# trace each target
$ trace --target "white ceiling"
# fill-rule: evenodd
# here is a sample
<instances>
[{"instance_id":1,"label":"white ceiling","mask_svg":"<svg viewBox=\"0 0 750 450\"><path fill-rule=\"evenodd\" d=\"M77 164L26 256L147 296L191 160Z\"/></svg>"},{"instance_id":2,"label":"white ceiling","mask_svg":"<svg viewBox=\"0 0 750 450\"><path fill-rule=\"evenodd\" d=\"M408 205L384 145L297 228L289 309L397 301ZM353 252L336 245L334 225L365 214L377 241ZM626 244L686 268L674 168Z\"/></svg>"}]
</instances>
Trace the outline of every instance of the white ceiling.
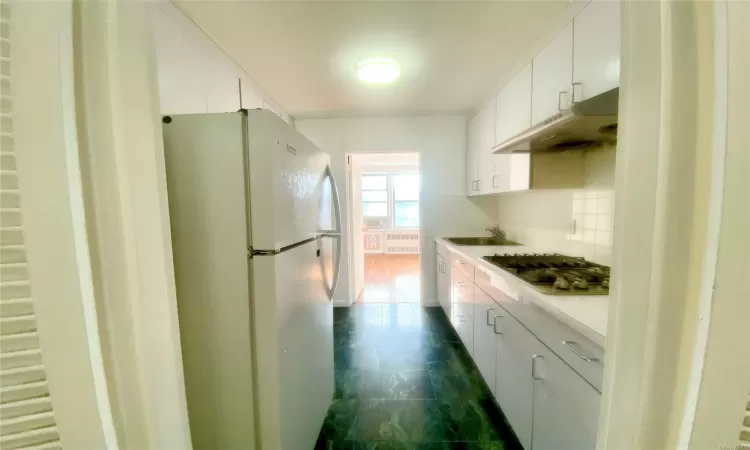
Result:
<instances>
[{"instance_id":1,"label":"white ceiling","mask_svg":"<svg viewBox=\"0 0 750 450\"><path fill-rule=\"evenodd\" d=\"M381 2L355 1L328 2L304 1L176 0L177 4L290 114L296 117L317 116L466 112L475 108L493 92L500 80L521 64L540 43L561 26L568 15L569 1L385 1ZM395 58L402 65L402 76L392 85L366 85L357 79L356 66L363 58L385 56Z\"/></svg>"}]
</instances>

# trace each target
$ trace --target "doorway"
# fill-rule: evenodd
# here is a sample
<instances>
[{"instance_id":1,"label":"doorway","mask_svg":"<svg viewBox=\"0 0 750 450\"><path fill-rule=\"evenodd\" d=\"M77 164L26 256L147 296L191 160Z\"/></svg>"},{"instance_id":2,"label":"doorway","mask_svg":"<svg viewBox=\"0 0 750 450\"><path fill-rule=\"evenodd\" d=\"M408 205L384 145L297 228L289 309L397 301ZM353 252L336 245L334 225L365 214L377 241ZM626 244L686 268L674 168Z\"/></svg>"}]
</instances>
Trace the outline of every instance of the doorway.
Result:
<instances>
[{"instance_id":1,"label":"doorway","mask_svg":"<svg viewBox=\"0 0 750 450\"><path fill-rule=\"evenodd\" d=\"M421 284L420 179L420 160L417 152L394 153L357 153L349 155L349 169L350 191L349 202L351 238L350 255L352 270L353 303L380 304L402 303L421 304Z\"/></svg>"}]
</instances>

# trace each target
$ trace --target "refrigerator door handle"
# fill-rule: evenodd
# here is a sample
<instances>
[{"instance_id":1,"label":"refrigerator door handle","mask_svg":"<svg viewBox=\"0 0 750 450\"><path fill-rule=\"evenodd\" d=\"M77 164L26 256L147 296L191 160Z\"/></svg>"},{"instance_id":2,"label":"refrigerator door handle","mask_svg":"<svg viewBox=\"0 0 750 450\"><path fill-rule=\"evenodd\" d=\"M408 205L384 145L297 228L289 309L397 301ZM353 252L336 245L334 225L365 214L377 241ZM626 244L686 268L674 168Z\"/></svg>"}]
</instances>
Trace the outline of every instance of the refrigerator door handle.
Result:
<instances>
[{"instance_id":1,"label":"refrigerator door handle","mask_svg":"<svg viewBox=\"0 0 750 450\"><path fill-rule=\"evenodd\" d=\"M340 277L341 256L342 248L341 242L342 222L340 199L338 190L335 178L329 165L326 165L325 173L330 179L332 190L332 196L335 221L335 228L328 233L329 236L334 237L339 241L336 247L336 261L334 265L334 271L331 289L329 295L329 299L332 300Z\"/></svg>"}]
</instances>

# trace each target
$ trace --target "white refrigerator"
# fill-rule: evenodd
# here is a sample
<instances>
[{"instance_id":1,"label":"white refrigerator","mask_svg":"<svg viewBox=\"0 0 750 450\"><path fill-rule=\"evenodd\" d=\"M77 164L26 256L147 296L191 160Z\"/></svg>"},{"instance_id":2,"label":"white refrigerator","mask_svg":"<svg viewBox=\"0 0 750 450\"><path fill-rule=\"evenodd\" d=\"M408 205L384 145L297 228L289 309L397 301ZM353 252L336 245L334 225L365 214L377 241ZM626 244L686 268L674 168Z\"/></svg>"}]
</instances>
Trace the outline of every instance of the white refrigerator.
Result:
<instances>
[{"instance_id":1,"label":"white refrigerator","mask_svg":"<svg viewBox=\"0 0 750 450\"><path fill-rule=\"evenodd\" d=\"M337 286L341 256L341 219L338 192L329 164L329 156L270 111L254 110L229 113L165 116L162 122L182 356L193 449L213 449L312 450L333 396L334 382L332 298Z\"/></svg>"}]
</instances>

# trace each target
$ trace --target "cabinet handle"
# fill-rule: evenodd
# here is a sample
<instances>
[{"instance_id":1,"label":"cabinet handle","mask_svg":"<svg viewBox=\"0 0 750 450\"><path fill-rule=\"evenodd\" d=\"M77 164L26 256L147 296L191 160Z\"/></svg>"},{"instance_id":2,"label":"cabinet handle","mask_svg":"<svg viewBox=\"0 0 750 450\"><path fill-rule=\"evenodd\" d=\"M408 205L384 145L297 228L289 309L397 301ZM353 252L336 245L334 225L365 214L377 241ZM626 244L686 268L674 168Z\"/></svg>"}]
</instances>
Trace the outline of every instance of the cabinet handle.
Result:
<instances>
[{"instance_id":1,"label":"cabinet handle","mask_svg":"<svg viewBox=\"0 0 750 450\"><path fill-rule=\"evenodd\" d=\"M558 94L558 111L563 111L562 102L562 98L563 94L566 94L566 91L560 91Z\"/></svg>"},{"instance_id":2,"label":"cabinet handle","mask_svg":"<svg viewBox=\"0 0 750 450\"><path fill-rule=\"evenodd\" d=\"M532 357L531 375L533 380L544 380L544 378L542 377L537 377L536 374L535 368L537 359L543 359L543 355L535 354Z\"/></svg>"},{"instance_id":3,"label":"cabinet handle","mask_svg":"<svg viewBox=\"0 0 750 450\"><path fill-rule=\"evenodd\" d=\"M465 261L459 260L456 262L460 265L465 265L466 263Z\"/></svg>"},{"instance_id":4,"label":"cabinet handle","mask_svg":"<svg viewBox=\"0 0 750 450\"><path fill-rule=\"evenodd\" d=\"M494 188L498 187L496 185L495 179L496 181L497 175L493 175L492 180L492 187Z\"/></svg>"},{"instance_id":5,"label":"cabinet handle","mask_svg":"<svg viewBox=\"0 0 750 450\"><path fill-rule=\"evenodd\" d=\"M492 318L492 322L490 318L490 313L497 310L493 309L495 308L491 308L486 311L486 322L488 326L494 326L495 320L498 316L496 315Z\"/></svg>"},{"instance_id":6,"label":"cabinet handle","mask_svg":"<svg viewBox=\"0 0 750 450\"><path fill-rule=\"evenodd\" d=\"M499 318L503 318L504 317L500 315L496 315L493 319L493 333L497 335L503 335L503 333L497 329L498 327L499 322L495 319Z\"/></svg>"},{"instance_id":7,"label":"cabinet handle","mask_svg":"<svg viewBox=\"0 0 750 450\"><path fill-rule=\"evenodd\" d=\"M572 84L572 103L576 103L582 101L582 83L578 82L576 82ZM580 95L576 96L576 88L578 88L578 91ZM577 100L575 99L578 98Z\"/></svg>"},{"instance_id":8,"label":"cabinet handle","mask_svg":"<svg viewBox=\"0 0 750 450\"><path fill-rule=\"evenodd\" d=\"M481 184L482 180L478 180L477 183L477 191L481 191Z\"/></svg>"},{"instance_id":9,"label":"cabinet handle","mask_svg":"<svg viewBox=\"0 0 750 450\"><path fill-rule=\"evenodd\" d=\"M598 358L591 356L587 356L583 354L576 348L579 344L574 341L570 341L566 340L561 342L570 350L578 356L585 361L590 362L598 362L599 360Z\"/></svg>"},{"instance_id":10,"label":"cabinet handle","mask_svg":"<svg viewBox=\"0 0 750 450\"><path fill-rule=\"evenodd\" d=\"M478 191L478 181L475 180L473 183L473 188L472 188L474 192Z\"/></svg>"}]
</instances>

